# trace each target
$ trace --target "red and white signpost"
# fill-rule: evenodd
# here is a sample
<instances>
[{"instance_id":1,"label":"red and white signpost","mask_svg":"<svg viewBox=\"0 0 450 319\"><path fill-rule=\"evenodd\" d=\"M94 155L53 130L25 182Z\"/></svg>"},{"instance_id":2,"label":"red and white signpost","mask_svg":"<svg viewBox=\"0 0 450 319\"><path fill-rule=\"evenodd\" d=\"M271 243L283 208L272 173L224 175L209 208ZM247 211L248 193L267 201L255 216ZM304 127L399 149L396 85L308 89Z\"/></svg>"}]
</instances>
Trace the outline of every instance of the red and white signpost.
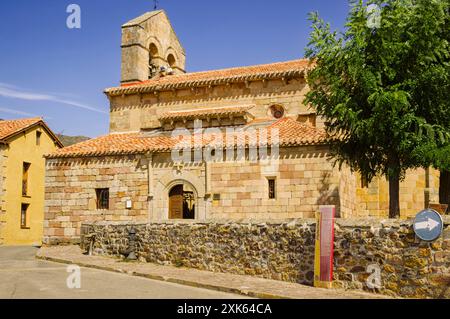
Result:
<instances>
[{"instance_id":1,"label":"red and white signpost","mask_svg":"<svg viewBox=\"0 0 450 319\"><path fill-rule=\"evenodd\" d=\"M319 206L319 212L316 216L316 225L315 248L314 287L330 288L332 287L333 267L334 241L334 225L335 211L336 209L334 205L328 206Z\"/></svg>"}]
</instances>

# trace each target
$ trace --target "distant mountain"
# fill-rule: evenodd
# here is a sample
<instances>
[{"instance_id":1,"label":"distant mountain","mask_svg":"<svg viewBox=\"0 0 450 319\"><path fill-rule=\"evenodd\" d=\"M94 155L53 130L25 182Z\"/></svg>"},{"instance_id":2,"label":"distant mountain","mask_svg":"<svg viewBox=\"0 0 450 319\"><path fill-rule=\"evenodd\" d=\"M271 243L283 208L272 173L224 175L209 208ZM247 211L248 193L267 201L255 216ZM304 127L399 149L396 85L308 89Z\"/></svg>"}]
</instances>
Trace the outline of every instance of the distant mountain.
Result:
<instances>
[{"instance_id":1,"label":"distant mountain","mask_svg":"<svg viewBox=\"0 0 450 319\"><path fill-rule=\"evenodd\" d=\"M57 136L65 147L78 143L91 139L89 137L83 136L70 136L59 134L57 134Z\"/></svg>"}]
</instances>

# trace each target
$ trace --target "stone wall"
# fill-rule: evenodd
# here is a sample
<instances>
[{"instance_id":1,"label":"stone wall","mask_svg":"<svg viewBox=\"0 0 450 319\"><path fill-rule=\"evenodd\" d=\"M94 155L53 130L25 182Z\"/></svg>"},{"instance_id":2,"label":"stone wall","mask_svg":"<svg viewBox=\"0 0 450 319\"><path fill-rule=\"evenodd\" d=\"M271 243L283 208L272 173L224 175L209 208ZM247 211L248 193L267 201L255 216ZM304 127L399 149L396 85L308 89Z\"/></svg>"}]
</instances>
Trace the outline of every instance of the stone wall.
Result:
<instances>
[{"instance_id":1,"label":"stone wall","mask_svg":"<svg viewBox=\"0 0 450 319\"><path fill-rule=\"evenodd\" d=\"M250 161L248 152L244 161L194 162L181 165L173 165L170 153L159 153L135 156L124 156L51 160L47 161L45 216L45 241L78 241L80 232L80 222L85 221L154 221L169 220L169 192L175 186L181 184L188 185L195 192L195 220L232 219L249 219L268 220L294 218L312 218L320 205L336 205L337 215L343 218L365 217L370 216L387 217L387 210L376 209L367 211L368 205L378 204L378 194L387 191L384 187L374 195L368 195L364 208L359 209L365 197L361 195L357 178L347 167L334 167L329 159L329 149L325 146L306 146L300 147L281 148L277 155L267 160ZM110 188L110 210L97 210L95 188ZM268 194L268 179L275 179L276 197L271 199ZM416 189L404 189L410 193L423 193L424 188L419 177L415 181ZM414 196L409 197L416 212L424 208L426 203L415 202ZM126 200L131 200L132 206L129 210L125 206ZM370 188L362 191L371 192L375 183L371 183ZM414 179L413 175L406 179ZM403 209L401 217L405 217Z\"/></svg>"},{"instance_id":2,"label":"stone wall","mask_svg":"<svg viewBox=\"0 0 450 319\"><path fill-rule=\"evenodd\" d=\"M81 245L83 249L88 250L91 245L89 235L95 234L94 252L99 255L122 256L127 253L129 240L128 231L132 228L136 230L137 240L137 254L141 261L187 267L220 272L261 276L267 278L311 284L313 279L314 251L314 221L310 219L296 222L276 221L269 221L229 222L225 221L211 222L178 221L156 222L150 224L140 223L109 223L105 222L89 223L83 223Z\"/></svg>"},{"instance_id":3,"label":"stone wall","mask_svg":"<svg viewBox=\"0 0 450 319\"><path fill-rule=\"evenodd\" d=\"M334 287L370 290L367 286L367 280L370 275L366 270L369 265L379 265L381 273L381 288L371 290L381 293L396 296L418 298L450 298L450 220L449 216L444 216L445 224L442 236L436 241L432 243L422 241L415 236L412 225L412 220L346 219L338 220L335 227Z\"/></svg>"},{"instance_id":4,"label":"stone wall","mask_svg":"<svg viewBox=\"0 0 450 319\"><path fill-rule=\"evenodd\" d=\"M45 244L79 241L81 222L90 221L136 221L148 219L148 182L146 162L140 156L123 156L121 157L111 157L76 159L47 160L46 167L44 225L44 240ZM109 210L97 210L96 188L109 188L110 195ZM131 200L132 207L127 210L126 205L126 200Z\"/></svg>"},{"instance_id":5,"label":"stone wall","mask_svg":"<svg viewBox=\"0 0 450 319\"><path fill-rule=\"evenodd\" d=\"M235 83L227 85L218 85L210 88L204 87L166 91L110 97L110 132L138 131L144 129L153 129L161 127L161 123L158 118L165 112L197 109L195 110L223 107L233 107L245 105L256 105L248 111L256 118L272 118L270 107L274 105L280 105L284 107L286 116L296 116L300 113L311 112L310 108L303 103L308 88L303 78L295 78L286 83L280 79L278 80L256 81L248 83ZM323 127L323 120L318 117L317 122L317 127Z\"/></svg>"},{"instance_id":6,"label":"stone wall","mask_svg":"<svg viewBox=\"0 0 450 319\"><path fill-rule=\"evenodd\" d=\"M338 217L345 218L358 217L359 210L356 209L356 195L355 190L357 186L357 175L351 172L350 168L344 164L339 171L340 176L339 185L340 207L340 212L339 209L336 213Z\"/></svg>"},{"instance_id":7,"label":"stone wall","mask_svg":"<svg viewBox=\"0 0 450 319\"><path fill-rule=\"evenodd\" d=\"M279 155L267 162L251 162L247 156L246 161L232 162L204 162L175 165L171 160L170 153L159 153L151 155L47 160L45 216L45 242L54 241L76 241L79 237L80 223L94 221L158 221L169 219L169 192L175 185L188 184L195 192L195 220L216 219L277 219L313 217L320 205L336 205L338 211L353 211L346 201L341 203L340 186L344 187L340 180L342 174L327 160L328 148L324 146L307 146L281 149ZM96 206L96 188L108 188L110 192L110 210L98 210ZM276 192L274 199L269 199L268 190L268 178L275 178ZM125 204L127 200L132 200L132 209L126 209Z\"/></svg>"},{"instance_id":8,"label":"stone wall","mask_svg":"<svg viewBox=\"0 0 450 319\"><path fill-rule=\"evenodd\" d=\"M82 248L88 250L93 239L93 254L124 257L128 252L129 245L129 229L136 229L136 251L138 258L142 261L188 267L212 271L250 275L311 285L313 281L315 220L311 219L294 219L282 221L233 221L189 222L185 221L145 223L112 223L100 222L83 224ZM335 229L334 287L368 290L394 296L421 298L450 298L450 219L446 218L443 236L434 243L428 243L418 240L413 233L411 221L368 219L337 219ZM372 273L366 271L369 265L378 265L381 272L381 288L368 288L366 281Z\"/></svg>"},{"instance_id":9,"label":"stone wall","mask_svg":"<svg viewBox=\"0 0 450 319\"><path fill-rule=\"evenodd\" d=\"M172 67L177 74L184 72L185 64L185 53L164 11L153 11L145 14L130 21L122 26L122 36L121 51L122 49L121 80L122 83L141 81L146 81L149 77L149 61L157 67L164 66L169 66L168 56L173 55L175 60Z\"/></svg>"},{"instance_id":10,"label":"stone wall","mask_svg":"<svg viewBox=\"0 0 450 319\"><path fill-rule=\"evenodd\" d=\"M416 169L411 169L406 172L405 178L400 184L400 206L401 218L411 218L419 211L427 207L430 202L439 203L439 171L431 168L427 170L420 168ZM356 191L356 210L358 213L358 217L373 217L384 218L388 216L389 204L389 183L385 177L375 177L367 186L362 187L360 176L353 191Z\"/></svg>"},{"instance_id":11,"label":"stone wall","mask_svg":"<svg viewBox=\"0 0 450 319\"><path fill-rule=\"evenodd\" d=\"M211 194L220 194L220 199L212 202L211 213L208 217L219 219L238 219L242 218L265 219L312 218L320 205L336 205L339 214L341 210L340 194L340 172L328 159L329 150L327 146L307 146L301 147L281 148L278 157L267 161L253 162L211 163L210 190ZM275 179L276 194L274 199L268 198L268 179Z\"/></svg>"}]
</instances>

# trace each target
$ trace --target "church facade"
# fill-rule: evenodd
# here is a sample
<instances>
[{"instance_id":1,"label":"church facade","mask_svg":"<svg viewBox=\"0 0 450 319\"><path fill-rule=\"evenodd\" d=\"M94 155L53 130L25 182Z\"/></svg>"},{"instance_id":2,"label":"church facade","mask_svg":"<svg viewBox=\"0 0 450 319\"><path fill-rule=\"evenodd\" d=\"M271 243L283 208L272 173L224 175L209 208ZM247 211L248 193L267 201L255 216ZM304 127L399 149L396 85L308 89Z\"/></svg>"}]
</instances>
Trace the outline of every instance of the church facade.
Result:
<instances>
[{"instance_id":1,"label":"church facade","mask_svg":"<svg viewBox=\"0 0 450 319\"><path fill-rule=\"evenodd\" d=\"M120 86L104 90L110 102L110 133L104 136L64 148L47 155L46 196L44 231L44 242L51 243L78 241L82 221L159 221L171 219L215 220L224 219L277 219L313 217L319 205L336 205L338 217L386 217L388 209L388 184L384 178L379 178L367 184L345 167L339 169L329 157L329 148L323 120L303 102L308 89L305 77L312 64L304 59L269 64L191 73L185 73L185 53L164 11L153 11L122 25L122 73ZM439 183L436 171L418 169L408 173L401 187L402 217L410 216L435 199Z\"/></svg>"}]
</instances>

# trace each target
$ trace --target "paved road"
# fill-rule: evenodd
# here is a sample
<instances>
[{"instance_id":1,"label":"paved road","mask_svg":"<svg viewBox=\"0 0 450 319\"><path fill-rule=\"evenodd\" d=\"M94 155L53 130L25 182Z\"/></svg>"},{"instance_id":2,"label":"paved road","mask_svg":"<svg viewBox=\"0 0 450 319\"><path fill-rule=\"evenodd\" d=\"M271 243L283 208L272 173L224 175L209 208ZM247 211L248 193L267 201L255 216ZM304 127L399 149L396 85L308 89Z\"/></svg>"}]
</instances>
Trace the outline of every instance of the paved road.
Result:
<instances>
[{"instance_id":1,"label":"paved road","mask_svg":"<svg viewBox=\"0 0 450 319\"><path fill-rule=\"evenodd\" d=\"M34 259L37 248L27 247L0 247L0 298L5 299L38 298L61 298L65 299L92 298L118 298L122 299L131 298L143 298L192 299L203 298L208 299L243 298L242 296L158 281L98 270L85 268L81 268L81 289L69 289L66 284L67 278L70 274L67 270L67 265Z\"/></svg>"}]
</instances>

